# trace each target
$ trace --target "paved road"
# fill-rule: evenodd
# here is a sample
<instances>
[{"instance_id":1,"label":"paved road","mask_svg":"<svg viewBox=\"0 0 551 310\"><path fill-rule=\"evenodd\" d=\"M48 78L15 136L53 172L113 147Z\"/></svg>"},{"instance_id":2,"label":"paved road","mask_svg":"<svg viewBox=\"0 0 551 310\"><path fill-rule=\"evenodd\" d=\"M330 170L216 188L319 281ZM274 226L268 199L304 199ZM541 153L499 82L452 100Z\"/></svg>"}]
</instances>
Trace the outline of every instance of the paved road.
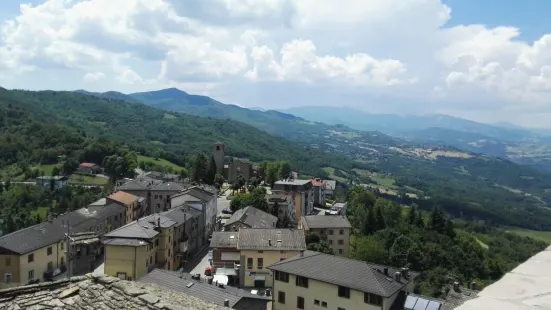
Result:
<instances>
[{"instance_id":1,"label":"paved road","mask_svg":"<svg viewBox=\"0 0 551 310\"><path fill-rule=\"evenodd\" d=\"M227 192L220 197L218 198L217 205L217 211L218 215L220 215L223 209L229 209L230 204L230 200L227 200L227 195L232 192L229 189Z\"/></svg>"},{"instance_id":2,"label":"paved road","mask_svg":"<svg viewBox=\"0 0 551 310\"><path fill-rule=\"evenodd\" d=\"M194 275L195 274L199 273L203 279L204 277L205 279L204 271L205 273L205 268L210 265L210 263L208 259L208 254L206 251L204 255L195 267L191 270L190 274Z\"/></svg>"}]
</instances>

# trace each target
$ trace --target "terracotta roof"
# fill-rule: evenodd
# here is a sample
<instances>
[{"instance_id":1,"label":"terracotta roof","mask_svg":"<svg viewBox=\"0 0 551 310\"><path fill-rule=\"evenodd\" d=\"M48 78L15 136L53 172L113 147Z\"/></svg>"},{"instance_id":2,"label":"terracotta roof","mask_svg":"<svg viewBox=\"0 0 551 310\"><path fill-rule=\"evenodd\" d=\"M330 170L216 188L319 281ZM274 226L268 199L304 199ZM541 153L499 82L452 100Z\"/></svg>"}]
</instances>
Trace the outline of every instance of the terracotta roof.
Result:
<instances>
[{"instance_id":1,"label":"terracotta roof","mask_svg":"<svg viewBox=\"0 0 551 310\"><path fill-rule=\"evenodd\" d=\"M322 186L326 183L320 178L313 178L312 181L313 186Z\"/></svg>"},{"instance_id":2,"label":"terracotta roof","mask_svg":"<svg viewBox=\"0 0 551 310\"><path fill-rule=\"evenodd\" d=\"M98 166L94 163L82 162L84 163L80 163L80 167L87 168L91 168L96 166Z\"/></svg>"},{"instance_id":3,"label":"terracotta roof","mask_svg":"<svg viewBox=\"0 0 551 310\"><path fill-rule=\"evenodd\" d=\"M123 191L119 191L114 193L107 197L118 202L128 205L132 203L137 201L140 197L127 193Z\"/></svg>"}]
</instances>

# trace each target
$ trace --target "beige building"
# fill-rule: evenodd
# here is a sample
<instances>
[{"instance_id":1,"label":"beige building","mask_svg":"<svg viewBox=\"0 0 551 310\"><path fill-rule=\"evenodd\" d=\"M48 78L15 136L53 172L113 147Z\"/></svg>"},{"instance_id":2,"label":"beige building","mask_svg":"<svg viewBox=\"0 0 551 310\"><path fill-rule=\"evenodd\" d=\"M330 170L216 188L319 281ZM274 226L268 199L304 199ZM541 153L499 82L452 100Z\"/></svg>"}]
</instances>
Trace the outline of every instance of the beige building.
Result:
<instances>
[{"instance_id":1,"label":"beige building","mask_svg":"<svg viewBox=\"0 0 551 310\"><path fill-rule=\"evenodd\" d=\"M124 207L125 207L125 223L129 223L138 219L142 215L145 210L146 206L145 198L136 196L132 194L121 191L117 191L107 197L106 200L109 202L116 203Z\"/></svg>"},{"instance_id":2,"label":"beige building","mask_svg":"<svg viewBox=\"0 0 551 310\"><path fill-rule=\"evenodd\" d=\"M293 222L298 222L302 216L312 214L314 210L314 192L312 180L285 179L275 182L272 192L276 194L284 194L290 198L290 207L292 211L289 215Z\"/></svg>"},{"instance_id":3,"label":"beige building","mask_svg":"<svg viewBox=\"0 0 551 310\"><path fill-rule=\"evenodd\" d=\"M305 234L310 232L315 233L319 236L322 241L326 242L334 251L335 255L347 257L349 256L349 249L351 225L346 217L338 215L313 215L311 216L303 216L299 223L298 228L305 230Z\"/></svg>"},{"instance_id":4,"label":"beige building","mask_svg":"<svg viewBox=\"0 0 551 310\"><path fill-rule=\"evenodd\" d=\"M67 213L56 218L0 237L0 273L1 279L0 288L18 286L41 282L45 280L53 280L64 275L67 268L67 248L65 235L68 231L68 226L71 226L71 234L78 234L82 232L94 232L99 236L113 228L119 228L124 222L124 208L114 203L102 206L91 206ZM75 256L73 262L73 274L76 275L92 271L98 254L98 248L92 245L80 244L74 244L73 249Z\"/></svg>"},{"instance_id":5,"label":"beige building","mask_svg":"<svg viewBox=\"0 0 551 310\"><path fill-rule=\"evenodd\" d=\"M103 242L105 249L105 255L104 270L105 274L123 279L132 280L136 280L155 268L174 270L174 254L173 250L174 232L174 227L177 222L163 215L155 214L130 223L105 235Z\"/></svg>"},{"instance_id":6,"label":"beige building","mask_svg":"<svg viewBox=\"0 0 551 310\"><path fill-rule=\"evenodd\" d=\"M170 209L171 205L170 197L187 188L184 184L179 182L165 181L141 176L137 178L129 181L117 187L117 190L126 192L136 196L144 197L146 200L147 209L144 213L144 215L149 215Z\"/></svg>"},{"instance_id":7,"label":"beige building","mask_svg":"<svg viewBox=\"0 0 551 310\"><path fill-rule=\"evenodd\" d=\"M273 295L273 310L317 309L355 310L359 309L378 310L403 309L404 301L407 295L413 292L414 280L419 275L406 269L398 270L389 267L369 264L365 262L317 252L307 251L287 260L268 266L274 274Z\"/></svg>"},{"instance_id":8,"label":"beige building","mask_svg":"<svg viewBox=\"0 0 551 310\"><path fill-rule=\"evenodd\" d=\"M272 273L268 270L268 266L297 255L301 251L305 251L306 247L304 231L295 229L264 229L244 228L239 230L237 245L237 249L240 253L240 287L271 287L273 283Z\"/></svg>"}]
</instances>

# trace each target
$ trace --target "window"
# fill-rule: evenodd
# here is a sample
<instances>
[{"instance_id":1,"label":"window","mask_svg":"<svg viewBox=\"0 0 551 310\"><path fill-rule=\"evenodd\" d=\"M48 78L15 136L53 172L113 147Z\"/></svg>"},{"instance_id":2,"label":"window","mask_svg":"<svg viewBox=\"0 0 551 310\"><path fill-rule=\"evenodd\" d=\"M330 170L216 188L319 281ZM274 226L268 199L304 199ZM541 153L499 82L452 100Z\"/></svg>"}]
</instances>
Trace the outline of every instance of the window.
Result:
<instances>
[{"instance_id":1,"label":"window","mask_svg":"<svg viewBox=\"0 0 551 310\"><path fill-rule=\"evenodd\" d=\"M343 254L343 249L339 249L338 252L339 254Z\"/></svg>"},{"instance_id":2,"label":"window","mask_svg":"<svg viewBox=\"0 0 551 310\"><path fill-rule=\"evenodd\" d=\"M340 230L339 231L339 235L343 235L344 234L344 230L342 229Z\"/></svg>"},{"instance_id":3,"label":"window","mask_svg":"<svg viewBox=\"0 0 551 310\"><path fill-rule=\"evenodd\" d=\"M64 243L63 241L60 245L60 249L63 250L64 250Z\"/></svg>"},{"instance_id":4,"label":"window","mask_svg":"<svg viewBox=\"0 0 551 310\"><path fill-rule=\"evenodd\" d=\"M338 306L338 310L346 310L346 309L339 307Z\"/></svg>"},{"instance_id":5,"label":"window","mask_svg":"<svg viewBox=\"0 0 551 310\"><path fill-rule=\"evenodd\" d=\"M304 298L299 296L298 298L297 296L297 308L300 309L304 309Z\"/></svg>"},{"instance_id":6,"label":"window","mask_svg":"<svg viewBox=\"0 0 551 310\"><path fill-rule=\"evenodd\" d=\"M48 247L47 250L47 255L51 255L52 253L52 247Z\"/></svg>"},{"instance_id":7,"label":"window","mask_svg":"<svg viewBox=\"0 0 551 310\"><path fill-rule=\"evenodd\" d=\"M149 262L149 264L152 264L153 262L153 256L151 256Z\"/></svg>"},{"instance_id":8,"label":"window","mask_svg":"<svg viewBox=\"0 0 551 310\"><path fill-rule=\"evenodd\" d=\"M29 254L28 257L28 261L29 263L34 261L34 254Z\"/></svg>"},{"instance_id":9,"label":"window","mask_svg":"<svg viewBox=\"0 0 551 310\"><path fill-rule=\"evenodd\" d=\"M332 245L333 244L333 240L329 240L328 239L329 245Z\"/></svg>"},{"instance_id":10,"label":"window","mask_svg":"<svg viewBox=\"0 0 551 310\"><path fill-rule=\"evenodd\" d=\"M344 243L344 240L338 240L338 244L341 245L345 244Z\"/></svg>"},{"instance_id":11,"label":"window","mask_svg":"<svg viewBox=\"0 0 551 310\"><path fill-rule=\"evenodd\" d=\"M53 269L53 262L48 262L47 267L47 269L48 271L52 271Z\"/></svg>"},{"instance_id":12,"label":"window","mask_svg":"<svg viewBox=\"0 0 551 310\"><path fill-rule=\"evenodd\" d=\"M368 303L369 304L378 306L382 306L383 302L383 300L382 296L377 295L369 293L364 293L364 303Z\"/></svg>"},{"instance_id":13,"label":"window","mask_svg":"<svg viewBox=\"0 0 551 310\"><path fill-rule=\"evenodd\" d=\"M147 269L148 266L148 261L146 258L145 265Z\"/></svg>"},{"instance_id":14,"label":"window","mask_svg":"<svg viewBox=\"0 0 551 310\"><path fill-rule=\"evenodd\" d=\"M258 269L263 269L263 258L257 258L257 265Z\"/></svg>"},{"instance_id":15,"label":"window","mask_svg":"<svg viewBox=\"0 0 551 310\"><path fill-rule=\"evenodd\" d=\"M282 304L285 304L285 292L279 291L278 292L278 302Z\"/></svg>"},{"instance_id":16,"label":"window","mask_svg":"<svg viewBox=\"0 0 551 310\"><path fill-rule=\"evenodd\" d=\"M308 278L299 276L296 276L296 286L305 287L303 288L308 288Z\"/></svg>"},{"instance_id":17,"label":"window","mask_svg":"<svg viewBox=\"0 0 551 310\"><path fill-rule=\"evenodd\" d=\"M158 195L154 195L154 198L157 199L158 199Z\"/></svg>"},{"instance_id":18,"label":"window","mask_svg":"<svg viewBox=\"0 0 551 310\"><path fill-rule=\"evenodd\" d=\"M5 266L7 267L11 266L11 258L6 258L5 261Z\"/></svg>"},{"instance_id":19,"label":"window","mask_svg":"<svg viewBox=\"0 0 551 310\"><path fill-rule=\"evenodd\" d=\"M168 243L172 242L171 241L171 236L169 236L168 239Z\"/></svg>"},{"instance_id":20,"label":"window","mask_svg":"<svg viewBox=\"0 0 551 310\"><path fill-rule=\"evenodd\" d=\"M253 267L253 258L247 258L247 267L248 269L252 269Z\"/></svg>"},{"instance_id":21,"label":"window","mask_svg":"<svg viewBox=\"0 0 551 310\"><path fill-rule=\"evenodd\" d=\"M322 300L321 306L325 308L327 308L327 302L323 301Z\"/></svg>"},{"instance_id":22,"label":"window","mask_svg":"<svg viewBox=\"0 0 551 310\"><path fill-rule=\"evenodd\" d=\"M320 301L318 300L314 300L314 305L319 306L320 305Z\"/></svg>"},{"instance_id":23,"label":"window","mask_svg":"<svg viewBox=\"0 0 551 310\"><path fill-rule=\"evenodd\" d=\"M29 270L28 273L28 279L30 280L34 279L34 270Z\"/></svg>"},{"instance_id":24,"label":"window","mask_svg":"<svg viewBox=\"0 0 551 310\"><path fill-rule=\"evenodd\" d=\"M263 250L259 250L261 251L258 251L258 253L263 253Z\"/></svg>"},{"instance_id":25,"label":"window","mask_svg":"<svg viewBox=\"0 0 551 310\"><path fill-rule=\"evenodd\" d=\"M12 274L10 273L5 273L4 276L4 283L9 284L11 284L12 280Z\"/></svg>"},{"instance_id":26,"label":"window","mask_svg":"<svg viewBox=\"0 0 551 310\"><path fill-rule=\"evenodd\" d=\"M341 297L346 298L350 298L350 289L348 287L338 286L338 296Z\"/></svg>"},{"instance_id":27,"label":"window","mask_svg":"<svg viewBox=\"0 0 551 310\"><path fill-rule=\"evenodd\" d=\"M330 235L333 235L333 230L328 230L328 234Z\"/></svg>"},{"instance_id":28,"label":"window","mask_svg":"<svg viewBox=\"0 0 551 310\"><path fill-rule=\"evenodd\" d=\"M158 247L159 243L159 241L157 238L155 241L155 247Z\"/></svg>"},{"instance_id":29,"label":"window","mask_svg":"<svg viewBox=\"0 0 551 310\"><path fill-rule=\"evenodd\" d=\"M284 272L279 271L275 271L275 280L288 283L289 281L289 274Z\"/></svg>"}]
</instances>

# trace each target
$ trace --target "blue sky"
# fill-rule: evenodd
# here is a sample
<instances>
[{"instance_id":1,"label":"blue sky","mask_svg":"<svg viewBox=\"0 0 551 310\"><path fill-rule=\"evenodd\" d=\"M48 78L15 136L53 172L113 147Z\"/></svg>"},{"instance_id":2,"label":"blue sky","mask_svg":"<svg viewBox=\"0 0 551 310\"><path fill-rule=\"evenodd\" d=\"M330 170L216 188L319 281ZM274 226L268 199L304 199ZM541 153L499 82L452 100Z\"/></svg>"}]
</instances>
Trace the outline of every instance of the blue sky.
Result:
<instances>
[{"instance_id":1,"label":"blue sky","mask_svg":"<svg viewBox=\"0 0 551 310\"><path fill-rule=\"evenodd\" d=\"M4 2L0 15L0 85L7 88L109 91L133 92L177 87L190 93L208 95L222 102L251 107L278 108L313 105L345 106L374 113L443 113L484 122L504 121L530 127L551 127L551 19L546 16L551 10L551 1L477 0L164 0L58 0L22 1L30 6L20 12L17 0Z\"/></svg>"},{"instance_id":2,"label":"blue sky","mask_svg":"<svg viewBox=\"0 0 551 310\"><path fill-rule=\"evenodd\" d=\"M461 24L484 24L490 27L509 25L517 27L522 30L519 39L530 41L536 40L551 30L551 20L550 16L551 8L551 1L543 0L532 0L528 1L514 0L445 0L444 3L452 8L452 18L447 26L453 26Z\"/></svg>"}]
</instances>

